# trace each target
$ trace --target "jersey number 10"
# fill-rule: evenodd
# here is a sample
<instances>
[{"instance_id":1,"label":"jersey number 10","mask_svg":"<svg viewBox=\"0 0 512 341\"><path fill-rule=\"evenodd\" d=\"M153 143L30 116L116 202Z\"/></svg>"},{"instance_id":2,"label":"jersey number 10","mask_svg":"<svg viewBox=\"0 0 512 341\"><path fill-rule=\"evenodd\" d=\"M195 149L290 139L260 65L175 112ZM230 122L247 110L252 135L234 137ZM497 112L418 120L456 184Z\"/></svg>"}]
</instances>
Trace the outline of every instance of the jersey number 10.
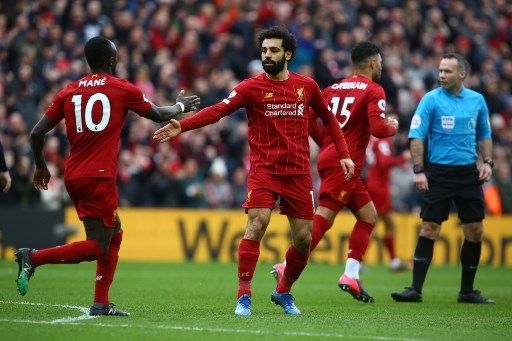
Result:
<instances>
[{"instance_id":1,"label":"jersey number 10","mask_svg":"<svg viewBox=\"0 0 512 341\"><path fill-rule=\"evenodd\" d=\"M110 102L108 98L105 94L101 93L95 93L89 98L85 107L85 122L86 126L90 131L94 132L98 132L104 130L109 122L111 110ZM82 95L74 95L71 100L75 106L75 115L76 129L77 133L83 132L82 107ZM100 101L102 106L102 116L100 122L97 124L93 122L92 115L92 110L94 105L96 101Z\"/></svg>"},{"instance_id":2,"label":"jersey number 10","mask_svg":"<svg viewBox=\"0 0 512 341\"><path fill-rule=\"evenodd\" d=\"M332 113L333 113L338 121L341 128L343 128L347 123L351 115L351 113L348 109L347 107L351 104L353 104L355 100L355 97L345 97L340 111L339 112L340 97L331 97L331 104L330 108Z\"/></svg>"}]
</instances>

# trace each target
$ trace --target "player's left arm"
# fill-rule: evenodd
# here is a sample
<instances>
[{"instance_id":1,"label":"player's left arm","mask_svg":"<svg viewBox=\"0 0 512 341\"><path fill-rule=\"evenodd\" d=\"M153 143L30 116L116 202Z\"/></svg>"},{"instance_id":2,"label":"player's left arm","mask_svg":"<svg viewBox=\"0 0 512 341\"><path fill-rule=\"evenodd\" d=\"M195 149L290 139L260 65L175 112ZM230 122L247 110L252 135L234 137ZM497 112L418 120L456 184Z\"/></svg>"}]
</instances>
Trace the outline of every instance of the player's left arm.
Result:
<instances>
[{"instance_id":1,"label":"player's left arm","mask_svg":"<svg viewBox=\"0 0 512 341\"><path fill-rule=\"evenodd\" d=\"M382 138L392 136L396 134L398 126L398 122L395 118L386 117L385 113L386 105L386 99L384 91L381 87L376 87L369 90L367 108L368 106L368 115L370 134L378 138Z\"/></svg>"},{"instance_id":2,"label":"player's left arm","mask_svg":"<svg viewBox=\"0 0 512 341\"><path fill-rule=\"evenodd\" d=\"M308 125L308 132L311 137L317 145L321 148L324 144L322 134L321 128L318 125L316 112L312 111L311 110Z\"/></svg>"},{"instance_id":3,"label":"player's left arm","mask_svg":"<svg viewBox=\"0 0 512 341\"><path fill-rule=\"evenodd\" d=\"M492 168L490 164L485 162L487 160L492 160L492 148L493 146L491 136L491 129L489 119L489 112L487 106L482 96L479 111L476 124L475 131L478 147L479 152L484 162L481 167L479 173L479 179L481 180L488 181L492 175Z\"/></svg>"},{"instance_id":4,"label":"player's left arm","mask_svg":"<svg viewBox=\"0 0 512 341\"><path fill-rule=\"evenodd\" d=\"M159 107L151 103L151 108L149 112L144 115L147 118L159 123L165 122L175 118L179 115L186 112L193 111L197 109L200 103L200 98L196 95L188 96L184 96L184 92L185 91L181 90L178 96L174 105L170 106L165 106Z\"/></svg>"}]
</instances>

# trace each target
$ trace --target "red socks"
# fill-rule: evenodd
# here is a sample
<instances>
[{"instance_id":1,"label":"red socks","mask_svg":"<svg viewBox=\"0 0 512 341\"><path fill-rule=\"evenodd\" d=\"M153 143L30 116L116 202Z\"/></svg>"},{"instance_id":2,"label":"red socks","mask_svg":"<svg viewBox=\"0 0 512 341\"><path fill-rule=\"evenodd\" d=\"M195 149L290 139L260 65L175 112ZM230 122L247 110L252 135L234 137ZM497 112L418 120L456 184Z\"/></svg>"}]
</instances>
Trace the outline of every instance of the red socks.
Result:
<instances>
[{"instance_id":1,"label":"red socks","mask_svg":"<svg viewBox=\"0 0 512 341\"><path fill-rule=\"evenodd\" d=\"M83 261L92 261L102 257L103 252L99 244L94 240L86 240L59 246L45 249L37 250L29 253L32 264L35 267L46 264L60 264L79 263Z\"/></svg>"},{"instance_id":2,"label":"red socks","mask_svg":"<svg viewBox=\"0 0 512 341\"><path fill-rule=\"evenodd\" d=\"M383 242L385 246L388 251L391 260L392 260L396 258L395 248L394 241L394 235L390 234L392 235L385 235L383 239Z\"/></svg>"},{"instance_id":3,"label":"red socks","mask_svg":"<svg viewBox=\"0 0 512 341\"><path fill-rule=\"evenodd\" d=\"M316 247L319 243L326 232L330 229L331 225L323 216L316 214L315 214L313 218L312 240L311 241L310 248L310 252L312 252Z\"/></svg>"},{"instance_id":4,"label":"red socks","mask_svg":"<svg viewBox=\"0 0 512 341\"><path fill-rule=\"evenodd\" d=\"M123 236L123 231L113 234L109 248L108 253L97 260L96 279L95 284L94 303L109 304L108 292L114 277L115 272L119 257L118 255Z\"/></svg>"},{"instance_id":5,"label":"red socks","mask_svg":"<svg viewBox=\"0 0 512 341\"><path fill-rule=\"evenodd\" d=\"M292 245L288 250L286 254L286 266L284 270L284 274L278 284L276 291L279 293L290 291L293 284L299 277L302 272L306 266L309 256L309 252L303 253L298 250Z\"/></svg>"},{"instance_id":6,"label":"red socks","mask_svg":"<svg viewBox=\"0 0 512 341\"><path fill-rule=\"evenodd\" d=\"M260 252L260 243L257 241L243 238L240 242L238 250L238 275L239 283L237 295L237 298L245 294L251 295L251 283L254 273L259 256Z\"/></svg>"},{"instance_id":7,"label":"red socks","mask_svg":"<svg viewBox=\"0 0 512 341\"><path fill-rule=\"evenodd\" d=\"M351 234L349 238L348 251L348 258L351 258L361 262L368 246L371 234L375 225L362 221L358 220L355 225Z\"/></svg>"}]
</instances>

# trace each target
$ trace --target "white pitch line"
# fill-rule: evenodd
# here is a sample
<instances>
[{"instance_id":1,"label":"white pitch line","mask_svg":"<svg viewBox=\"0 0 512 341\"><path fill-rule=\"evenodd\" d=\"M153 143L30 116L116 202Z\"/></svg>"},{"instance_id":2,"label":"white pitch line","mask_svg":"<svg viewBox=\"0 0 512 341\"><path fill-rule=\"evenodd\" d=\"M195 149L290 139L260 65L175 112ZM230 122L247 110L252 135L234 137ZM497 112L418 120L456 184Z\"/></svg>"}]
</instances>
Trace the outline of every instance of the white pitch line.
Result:
<instances>
[{"instance_id":1,"label":"white pitch line","mask_svg":"<svg viewBox=\"0 0 512 341\"><path fill-rule=\"evenodd\" d=\"M353 335L329 333L293 332L286 332L276 333L275 331L263 330L230 329L226 328L209 328L189 326L163 325L151 325L151 328L166 330L186 331L197 332L207 332L225 334L229 333L234 334L245 334L260 335L264 336L268 335L277 336L281 335L286 336L298 336L316 338L351 338L356 339L379 340L385 341L389 340L408 341L421 341L424 339L412 338L403 338L379 336L357 335ZM26 323L37 324L64 324L86 326L95 326L117 328L147 328L147 325L123 324L97 323L81 323L80 321L97 318L99 316L88 316L89 309L84 307L69 305L8 301L0 301L0 303L9 304L15 304L39 306L46 306L79 309L84 315L76 317L70 317L49 321L26 320L20 319L8 319L0 318L0 322Z\"/></svg>"},{"instance_id":2,"label":"white pitch line","mask_svg":"<svg viewBox=\"0 0 512 341\"><path fill-rule=\"evenodd\" d=\"M48 321L34 321L34 323L58 324L69 323L85 320L97 318L99 316L89 316L89 308L78 306L73 305L51 304L39 303L20 301L0 301L0 303L7 304L27 305L36 306L44 306L65 308L72 309L76 309L80 311L82 315L75 317L66 317L54 320ZM19 320L22 321L29 322L24 320Z\"/></svg>"}]
</instances>

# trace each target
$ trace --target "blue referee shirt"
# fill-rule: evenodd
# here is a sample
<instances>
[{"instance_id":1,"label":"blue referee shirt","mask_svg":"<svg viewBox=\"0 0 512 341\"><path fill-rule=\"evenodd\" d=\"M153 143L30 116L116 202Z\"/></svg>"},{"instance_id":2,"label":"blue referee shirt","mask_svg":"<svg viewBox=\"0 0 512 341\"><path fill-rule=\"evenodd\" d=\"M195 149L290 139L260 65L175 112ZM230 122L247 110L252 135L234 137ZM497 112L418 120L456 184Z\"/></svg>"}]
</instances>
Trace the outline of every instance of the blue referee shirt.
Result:
<instances>
[{"instance_id":1,"label":"blue referee shirt","mask_svg":"<svg viewBox=\"0 0 512 341\"><path fill-rule=\"evenodd\" d=\"M467 165L475 163L477 158L477 141L491 139L491 130L489 120L489 111L482 95L472 90L465 88L456 96L444 88L440 87L427 93L420 102L412 119L408 138L423 140L428 137L428 162L445 165Z\"/></svg>"}]
</instances>

